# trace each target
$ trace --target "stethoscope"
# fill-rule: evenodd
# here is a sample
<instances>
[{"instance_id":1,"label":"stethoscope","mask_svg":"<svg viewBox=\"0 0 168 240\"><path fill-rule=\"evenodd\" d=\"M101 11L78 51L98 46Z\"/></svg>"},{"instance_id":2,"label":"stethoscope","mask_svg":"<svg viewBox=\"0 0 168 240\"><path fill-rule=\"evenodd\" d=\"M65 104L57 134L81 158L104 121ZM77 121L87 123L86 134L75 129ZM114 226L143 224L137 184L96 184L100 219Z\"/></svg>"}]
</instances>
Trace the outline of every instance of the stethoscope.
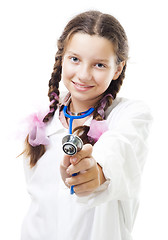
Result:
<instances>
[{"instance_id":1,"label":"stethoscope","mask_svg":"<svg viewBox=\"0 0 168 240\"><path fill-rule=\"evenodd\" d=\"M74 155L81 150L83 146L83 141L79 138L81 137L75 136L77 135L72 134L72 128L73 120L76 119L81 119L86 117L90 115L94 110L94 108L91 108L86 111L80 113L80 115L71 115L67 113L67 106L64 106L63 110L64 116L70 119L69 124L69 134L64 137L63 138L62 140L63 150L65 154L73 156ZM70 190L70 194L73 194L74 192L74 186L71 186ZM78 174L76 173L75 173L71 176L75 176Z\"/></svg>"}]
</instances>

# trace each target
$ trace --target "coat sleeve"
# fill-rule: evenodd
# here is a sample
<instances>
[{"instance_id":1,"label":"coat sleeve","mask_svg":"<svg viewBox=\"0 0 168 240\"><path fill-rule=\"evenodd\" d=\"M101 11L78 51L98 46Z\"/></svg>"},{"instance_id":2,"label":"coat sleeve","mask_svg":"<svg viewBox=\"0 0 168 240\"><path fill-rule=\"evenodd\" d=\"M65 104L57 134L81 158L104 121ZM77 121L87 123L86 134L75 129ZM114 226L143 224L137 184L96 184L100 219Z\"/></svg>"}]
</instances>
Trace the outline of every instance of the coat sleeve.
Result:
<instances>
[{"instance_id":1,"label":"coat sleeve","mask_svg":"<svg viewBox=\"0 0 168 240\"><path fill-rule=\"evenodd\" d=\"M138 197L140 186L142 172L146 158L147 154L147 142L150 126L152 121L152 117L149 109L144 103L140 102L127 101L119 103L117 107L112 110L107 119L109 127L109 130L104 133L99 139L93 148L93 156L102 168L107 181L97 189L94 193L89 196L84 198L78 199L78 201L87 203L93 206L99 205L100 203L112 200L126 200L139 198Z\"/></svg>"}]
</instances>

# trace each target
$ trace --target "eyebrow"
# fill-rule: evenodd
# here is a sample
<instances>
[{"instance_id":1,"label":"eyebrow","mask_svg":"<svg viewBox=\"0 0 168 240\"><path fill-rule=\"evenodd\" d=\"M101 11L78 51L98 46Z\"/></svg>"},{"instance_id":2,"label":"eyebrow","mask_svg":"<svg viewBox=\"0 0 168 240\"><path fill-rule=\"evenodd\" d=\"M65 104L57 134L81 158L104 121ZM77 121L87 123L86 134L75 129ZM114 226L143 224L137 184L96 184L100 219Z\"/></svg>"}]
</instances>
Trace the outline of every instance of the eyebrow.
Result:
<instances>
[{"instance_id":1,"label":"eyebrow","mask_svg":"<svg viewBox=\"0 0 168 240\"><path fill-rule=\"evenodd\" d=\"M67 51L67 54L76 55L74 56L79 56L79 55L72 51Z\"/></svg>"},{"instance_id":2,"label":"eyebrow","mask_svg":"<svg viewBox=\"0 0 168 240\"><path fill-rule=\"evenodd\" d=\"M99 62L109 63L109 59L98 58L94 58L94 61ZM80 57L81 56L76 53L72 51L67 51L67 54L70 54L80 58Z\"/></svg>"}]
</instances>

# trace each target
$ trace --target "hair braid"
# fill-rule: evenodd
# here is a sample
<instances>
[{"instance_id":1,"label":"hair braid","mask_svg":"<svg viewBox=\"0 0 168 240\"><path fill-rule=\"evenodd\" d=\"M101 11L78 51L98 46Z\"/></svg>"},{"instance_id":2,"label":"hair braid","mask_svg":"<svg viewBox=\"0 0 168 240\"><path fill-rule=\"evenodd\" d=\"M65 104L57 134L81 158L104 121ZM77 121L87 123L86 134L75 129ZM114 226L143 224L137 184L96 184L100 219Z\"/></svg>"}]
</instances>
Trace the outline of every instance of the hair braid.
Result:
<instances>
[{"instance_id":1,"label":"hair braid","mask_svg":"<svg viewBox=\"0 0 168 240\"><path fill-rule=\"evenodd\" d=\"M49 81L49 87L48 96L51 103L50 106L50 110L48 114L44 117L43 122L46 123L49 121L54 114L58 106L59 100L57 99L55 99L54 92L59 98L59 83L61 79L62 61L62 57L60 56L58 56L59 51L58 51L55 58L55 63L53 69L53 71L51 75L51 79ZM30 157L30 165L31 167L35 166L36 163L40 157L44 154L46 150L45 146L41 144L38 146L33 147L28 141L29 135L28 135L25 141L25 149L23 153L27 156L25 157Z\"/></svg>"},{"instance_id":2,"label":"hair braid","mask_svg":"<svg viewBox=\"0 0 168 240\"><path fill-rule=\"evenodd\" d=\"M59 102L57 98L56 100L54 96L53 92L54 93L59 97L60 92L59 91L59 83L61 80L62 62L62 58L60 55L59 58L56 54L55 61L55 62L52 75L51 74L51 78L49 82L49 86L48 95L50 102L53 102L50 105L50 111L45 117L43 120L44 122L48 122L50 119L54 114L57 108ZM54 100L56 101L53 101Z\"/></svg>"}]
</instances>

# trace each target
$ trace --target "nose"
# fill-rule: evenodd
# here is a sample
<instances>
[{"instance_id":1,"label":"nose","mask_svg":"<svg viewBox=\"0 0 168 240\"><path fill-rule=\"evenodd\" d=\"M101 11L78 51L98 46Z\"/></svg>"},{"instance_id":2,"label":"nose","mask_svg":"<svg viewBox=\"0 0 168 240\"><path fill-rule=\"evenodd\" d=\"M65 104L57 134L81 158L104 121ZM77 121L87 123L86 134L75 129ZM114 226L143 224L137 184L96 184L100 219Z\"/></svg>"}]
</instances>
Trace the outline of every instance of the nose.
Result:
<instances>
[{"instance_id":1,"label":"nose","mask_svg":"<svg viewBox=\"0 0 168 240\"><path fill-rule=\"evenodd\" d=\"M78 69L77 75L78 79L82 82L86 82L91 80L92 78L92 72L90 66L88 66L88 64L83 63L82 65L81 63Z\"/></svg>"}]
</instances>

